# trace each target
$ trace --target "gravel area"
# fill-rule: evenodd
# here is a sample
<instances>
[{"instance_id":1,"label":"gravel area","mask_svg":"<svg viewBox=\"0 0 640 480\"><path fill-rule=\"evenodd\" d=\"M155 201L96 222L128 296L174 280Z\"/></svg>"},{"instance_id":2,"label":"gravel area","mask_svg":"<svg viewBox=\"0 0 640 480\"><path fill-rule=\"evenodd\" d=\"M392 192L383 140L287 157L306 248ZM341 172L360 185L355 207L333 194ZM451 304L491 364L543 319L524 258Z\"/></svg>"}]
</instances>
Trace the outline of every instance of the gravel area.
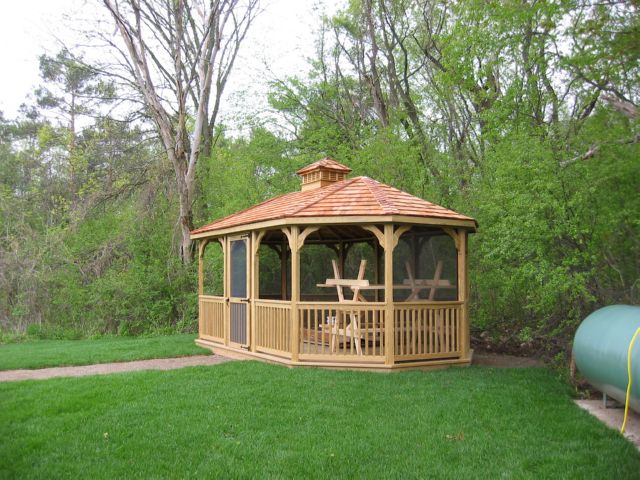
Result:
<instances>
[{"instance_id":1,"label":"gravel area","mask_svg":"<svg viewBox=\"0 0 640 480\"><path fill-rule=\"evenodd\" d=\"M220 355L198 355L194 356L173 358L143 360L127 362L109 363L81 366L58 367L29 370L25 369L17 370L0 371L0 381L12 381L45 379L57 377L74 377L94 375L102 375L123 372L146 370L169 370L192 366L213 365L233 360Z\"/></svg>"}]
</instances>

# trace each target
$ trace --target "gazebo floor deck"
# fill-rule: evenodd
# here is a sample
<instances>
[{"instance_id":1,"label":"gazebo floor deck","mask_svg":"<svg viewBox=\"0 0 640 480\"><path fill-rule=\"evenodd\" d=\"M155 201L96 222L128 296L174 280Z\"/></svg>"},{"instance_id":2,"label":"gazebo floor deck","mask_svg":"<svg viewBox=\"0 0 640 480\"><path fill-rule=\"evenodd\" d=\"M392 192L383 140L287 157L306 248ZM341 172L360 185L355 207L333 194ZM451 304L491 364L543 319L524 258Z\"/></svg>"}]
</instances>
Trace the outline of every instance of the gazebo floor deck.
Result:
<instances>
[{"instance_id":1,"label":"gazebo floor deck","mask_svg":"<svg viewBox=\"0 0 640 480\"><path fill-rule=\"evenodd\" d=\"M423 370L444 368L450 366L470 366L474 352L470 349L468 358L456 357L447 358L419 359L412 361L396 361L391 364L386 364L383 357L377 356L358 355L353 353L349 345L337 348L333 354L329 354L329 347L305 342L300 346L304 346L305 350L300 352L300 358L297 362L291 359L290 353L284 352L280 355L256 351L251 351L245 348L221 343L207 339L199 338L194 342L199 346L210 349L216 353L231 358L246 360L259 360L291 367L325 367L339 369L368 370L375 371L392 371L412 369L418 369Z\"/></svg>"}]
</instances>

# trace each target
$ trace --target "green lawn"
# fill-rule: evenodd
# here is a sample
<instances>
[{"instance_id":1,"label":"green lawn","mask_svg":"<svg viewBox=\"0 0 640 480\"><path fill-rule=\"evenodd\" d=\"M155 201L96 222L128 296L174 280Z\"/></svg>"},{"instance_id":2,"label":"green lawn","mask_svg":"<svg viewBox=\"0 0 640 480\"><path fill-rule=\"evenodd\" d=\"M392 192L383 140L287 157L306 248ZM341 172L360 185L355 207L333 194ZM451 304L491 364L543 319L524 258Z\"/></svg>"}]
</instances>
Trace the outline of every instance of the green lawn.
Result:
<instances>
[{"instance_id":1,"label":"green lawn","mask_svg":"<svg viewBox=\"0 0 640 480\"><path fill-rule=\"evenodd\" d=\"M567 388L547 369L499 369L477 368L387 374L287 368L254 362L232 362L211 367L196 367L164 372L152 371L103 376L3 383L0 389L0 478L362 478L516 478L595 478L639 478L640 453L615 431L607 428L573 404Z\"/></svg>"},{"instance_id":2,"label":"green lawn","mask_svg":"<svg viewBox=\"0 0 640 480\"><path fill-rule=\"evenodd\" d=\"M195 334L182 334L178 335L139 338L133 337L108 337L91 340L42 340L19 343L0 345L0 370L19 369L31 369L55 366L82 365L110 362L118 362L154 358L165 358L212 353L208 350L202 349L194 344Z\"/></svg>"}]
</instances>

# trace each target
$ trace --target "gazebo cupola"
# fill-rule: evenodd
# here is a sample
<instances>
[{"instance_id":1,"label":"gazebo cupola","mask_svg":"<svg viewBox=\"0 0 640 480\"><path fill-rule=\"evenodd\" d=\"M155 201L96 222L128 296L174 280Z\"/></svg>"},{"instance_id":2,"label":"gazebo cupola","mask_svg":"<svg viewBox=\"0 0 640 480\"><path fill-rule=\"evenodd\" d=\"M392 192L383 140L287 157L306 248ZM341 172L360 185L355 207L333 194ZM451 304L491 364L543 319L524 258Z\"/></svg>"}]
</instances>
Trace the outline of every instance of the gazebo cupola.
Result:
<instances>
[{"instance_id":1,"label":"gazebo cupola","mask_svg":"<svg viewBox=\"0 0 640 480\"><path fill-rule=\"evenodd\" d=\"M337 162L329 157L323 159L315 162L297 171L296 174L301 177L302 182L301 191L313 190L344 180L352 170L348 167Z\"/></svg>"}]
</instances>

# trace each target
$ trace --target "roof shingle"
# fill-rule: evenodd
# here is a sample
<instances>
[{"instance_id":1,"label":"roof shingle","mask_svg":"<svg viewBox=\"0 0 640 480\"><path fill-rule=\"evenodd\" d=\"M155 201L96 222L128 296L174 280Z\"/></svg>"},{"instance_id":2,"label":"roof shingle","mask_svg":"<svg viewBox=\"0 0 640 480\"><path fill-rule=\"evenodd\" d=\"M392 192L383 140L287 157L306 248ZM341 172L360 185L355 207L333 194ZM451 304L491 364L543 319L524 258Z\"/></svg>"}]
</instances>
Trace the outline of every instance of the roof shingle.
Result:
<instances>
[{"instance_id":1,"label":"roof shingle","mask_svg":"<svg viewBox=\"0 0 640 480\"><path fill-rule=\"evenodd\" d=\"M279 196L196 229L190 233L195 234L208 232L270 220L293 218L339 216L376 216L397 215L462 220L475 222L475 220L387 185L366 177L355 177L313 190L293 192Z\"/></svg>"}]
</instances>

